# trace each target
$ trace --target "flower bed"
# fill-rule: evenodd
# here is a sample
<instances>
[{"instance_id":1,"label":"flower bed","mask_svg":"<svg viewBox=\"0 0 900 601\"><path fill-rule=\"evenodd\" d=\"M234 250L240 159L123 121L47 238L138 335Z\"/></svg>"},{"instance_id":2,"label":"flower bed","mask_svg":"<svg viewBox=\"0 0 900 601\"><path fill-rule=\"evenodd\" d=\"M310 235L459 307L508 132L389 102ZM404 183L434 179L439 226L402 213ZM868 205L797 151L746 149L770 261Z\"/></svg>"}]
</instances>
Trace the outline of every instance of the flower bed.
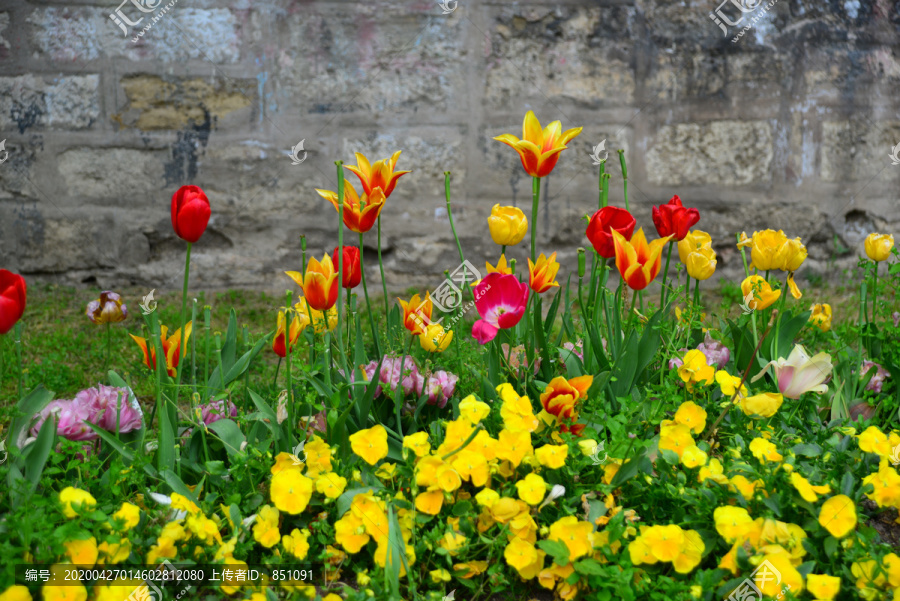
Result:
<instances>
[{"instance_id":1,"label":"flower bed","mask_svg":"<svg viewBox=\"0 0 900 601\"><path fill-rule=\"evenodd\" d=\"M129 383L114 372L67 401L40 387L25 391L18 359L19 401L4 442L0 599L327 599L557 598L562 599L889 599L900 591L897 514L900 503L900 435L897 429L900 314L892 313L898 268L892 237L873 233L866 241L858 321L836 329L829 304L805 302L794 276L807 258L803 242L774 229L734 236L745 267L738 318L705 316L698 284L714 275L718 259L709 235L696 228L702 216L677 196L651 210L658 238L650 240L626 207L608 206L610 175L599 161L600 200L585 229L591 251L580 251L572 285L559 283L556 254L538 253L536 229L541 185L580 128L563 131L558 121L543 128L529 111L521 139L509 134L496 138L516 150L534 183L531 219L518 208L494 206L487 221L500 257L481 274L457 243L460 264L437 289L389 304L380 257L379 214L405 171L396 171L400 153L373 163L357 153L358 192L337 162L337 192L318 190L338 211L338 247L318 258L304 254L300 271L285 271L303 294L271 309L275 330L255 337L239 330L233 310L226 333L211 336L209 311L188 310L191 245L202 238L212 209L202 189L187 185L173 194L173 230L188 243L180 324L173 330L160 324L151 293L140 305L146 332L128 343L146 367L146 378ZM25 279L0 269L0 333L18 338L27 315ZM106 329L107 352L112 348L111 324L130 317L123 297L109 290L87 306L87 318ZM376 237L384 306L369 297L363 251L366 237ZM251 376L262 352L280 358L274 386ZM527 272L505 253L531 233ZM447 208L454 235L450 174L446 174ZM470 328L464 316L467 306L479 314ZM134 390L154 399L142 410ZM343 244L350 231L358 237L359 247Z\"/></svg>"}]
</instances>

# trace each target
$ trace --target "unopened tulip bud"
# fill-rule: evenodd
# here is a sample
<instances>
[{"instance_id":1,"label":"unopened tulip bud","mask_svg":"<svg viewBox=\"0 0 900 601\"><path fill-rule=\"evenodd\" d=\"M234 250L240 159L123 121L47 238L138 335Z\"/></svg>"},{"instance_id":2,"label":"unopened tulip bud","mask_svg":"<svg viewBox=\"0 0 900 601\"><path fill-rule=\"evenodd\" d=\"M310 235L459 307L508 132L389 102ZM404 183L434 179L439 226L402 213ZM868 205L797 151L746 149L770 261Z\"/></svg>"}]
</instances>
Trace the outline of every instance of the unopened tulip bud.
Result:
<instances>
[{"instance_id":1,"label":"unopened tulip bud","mask_svg":"<svg viewBox=\"0 0 900 601\"><path fill-rule=\"evenodd\" d=\"M510 270L512 275L515 275L516 269L516 259L512 258L509 262Z\"/></svg>"},{"instance_id":2,"label":"unopened tulip bud","mask_svg":"<svg viewBox=\"0 0 900 601\"><path fill-rule=\"evenodd\" d=\"M578 277L580 278L584 277L586 270L586 266L585 249L582 247L577 248L578 273Z\"/></svg>"}]
</instances>

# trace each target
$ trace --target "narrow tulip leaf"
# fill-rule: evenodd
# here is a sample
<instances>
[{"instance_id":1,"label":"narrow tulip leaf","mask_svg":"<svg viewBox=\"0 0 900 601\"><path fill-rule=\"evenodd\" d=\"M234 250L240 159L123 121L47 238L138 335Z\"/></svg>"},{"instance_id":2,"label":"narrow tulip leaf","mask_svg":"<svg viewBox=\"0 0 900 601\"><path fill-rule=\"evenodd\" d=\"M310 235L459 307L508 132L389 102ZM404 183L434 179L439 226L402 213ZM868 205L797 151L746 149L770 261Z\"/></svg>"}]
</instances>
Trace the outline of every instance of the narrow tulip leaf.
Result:
<instances>
[{"instance_id":1,"label":"narrow tulip leaf","mask_svg":"<svg viewBox=\"0 0 900 601\"><path fill-rule=\"evenodd\" d=\"M19 416L13 419L7 436L5 447L8 449L18 449L17 442L22 432L31 422L35 414L41 411L48 404L52 401L54 395L53 391L48 390L40 385L19 401L16 407Z\"/></svg>"},{"instance_id":2,"label":"narrow tulip leaf","mask_svg":"<svg viewBox=\"0 0 900 601\"><path fill-rule=\"evenodd\" d=\"M24 476L28 484L25 496L26 498L33 494L39 483L49 455L55 444L57 426L56 419L51 418L46 420L43 424L36 440L30 446L30 451L26 459L25 470Z\"/></svg>"},{"instance_id":3,"label":"narrow tulip leaf","mask_svg":"<svg viewBox=\"0 0 900 601\"><path fill-rule=\"evenodd\" d=\"M229 319L225 339L221 351L221 355L222 365L226 374L235 363L235 359L237 348L237 321L235 309L232 307L229 315Z\"/></svg>"},{"instance_id":4,"label":"narrow tulip leaf","mask_svg":"<svg viewBox=\"0 0 900 601\"><path fill-rule=\"evenodd\" d=\"M122 442L113 435L104 429L88 421L83 422L97 433L99 437L109 444L114 449L124 458L127 464L129 464L133 461L134 455Z\"/></svg>"},{"instance_id":5,"label":"narrow tulip leaf","mask_svg":"<svg viewBox=\"0 0 900 601\"><path fill-rule=\"evenodd\" d=\"M275 411L258 395L253 391L248 389L249 394L252 401L259 411L253 415L258 417L272 433L274 439L277 440L281 437L281 432Z\"/></svg>"},{"instance_id":6,"label":"narrow tulip leaf","mask_svg":"<svg viewBox=\"0 0 900 601\"><path fill-rule=\"evenodd\" d=\"M208 425L208 428L218 436L225 446L226 452L231 456L244 458L245 454L241 449L242 444L246 440L238 425L230 419L222 419Z\"/></svg>"},{"instance_id":7,"label":"narrow tulip leaf","mask_svg":"<svg viewBox=\"0 0 900 601\"><path fill-rule=\"evenodd\" d=\"M175 453L174 448L175 442L174 429L174 425L171 420L171 414L168 410L168 403L163 398L162 407L158 410L159 420L159 427L157 457L157 468L160 472L173 469L175 464Z\"/></svg>"},{"instance_id":8,"label":"narrow tulip leaf","mask_svg":"<svg viewBox=\"0 0 900 601\"><path fill-rule=\"evenodd\" d=\"M388 541L385 559L385 579L389 589L395 598L399 597L400 579L400 575L401 567L405 567L409 576L408 562L406 555L405 546L397 518L393 506L389 504L387 508L388 527L387 540Z\"/></svg>"},{"instance_id":9,"label":"narrow tulip leaf","mask_svg":"<svg viewBox=\"0 0 900 601\"><path fill-rule=\"evenodd\" d=\"M251 350L248 351L228 369L223 383L223 387L227 387L232 382L242 375L249 367L251 362L261 350L269 341L269 336L267 335L258 340Z\"/></svg>"},{"instance_id":10,"label":"narrow tulip leaf","mask_svg":"<svg viewBox=\"0 0 900 601\"><path fill-rule=\"evenodd\" d=\"M177 493L197 503L199 502L194 492L190 490L176 473L168 469L160 470L160 473L173 492ZM200 486L195 488L199 490Z\"/></svg>"}]
</instances>

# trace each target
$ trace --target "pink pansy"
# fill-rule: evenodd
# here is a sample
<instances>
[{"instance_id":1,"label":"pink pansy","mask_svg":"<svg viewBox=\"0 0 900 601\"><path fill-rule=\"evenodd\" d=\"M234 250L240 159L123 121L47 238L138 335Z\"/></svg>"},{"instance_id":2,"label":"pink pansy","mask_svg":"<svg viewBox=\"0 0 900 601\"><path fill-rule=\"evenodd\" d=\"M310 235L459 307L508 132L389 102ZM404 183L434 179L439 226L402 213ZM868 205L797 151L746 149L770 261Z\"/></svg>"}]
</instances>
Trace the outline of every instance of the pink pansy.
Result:
<instances>
[{"instance_id":1,"label":"pink pansy","mask_svg":"<svg viewBox=\"0 0 900 601\"><path fill-rule=\"evenodd\" d=\"M230 400L224 399L219 399L200 406L202 421L207 425L228 417L237 417L237 407Z\"/></svg>"},{"instance_id":2,"label":"pink pansy","mask_svg":"<svg viewBox=\"0 0 900 601\"><path fill-rule=\"evenodd\" d=\"M436 372L429 377L425 389L428 395L428 404L435 405L441 408L445 407L449 398L453 395L458 378L457 375L442 370Z\"/></svg>"},{"instance_id":3,"label":"pink pansy","mask_svg":"<svg viewBox=\"0 0 900 601\"><path fill-rule=\"evenodd\" d=\"M763 376L771 366L779 389L784 397L797 400L804 392L813 392L820 393L828 391L828 386L824 383L831 377L832 367L831 358L829 354L823 352L810 357L802 345L796 345L787 359L781 358L769 362L760 373L753 378L754 382Z\"/></svg>"},{"instance_id":4,"label":"pink pansy","mask_svg":"<svg viewBox=\"0 0 900 601\"><path fill-rule=\"evenodd\" d=\"M513 275L494 272L487 275L474 289L475 301L476 308L481 318L474 323L472 333L480 344L485 344L495 338L499 330L511 328L518 324L525 312L529 293L529 288L527 284L521 282Z\"/></svg>"},{"instance_id":5,"label":"pink pansy","mask_svg":"<svg viewBox=\"0 0 900 601\"><path fill-rule=\"evenodd\" d=\"M866 386L865 390L881 393L885 379L890 377L889 372L880 365L874 362L864 359L860 373L860 378L864 377L869 370L873 367L877 368L876 372Z\"/></svg>"}]
</instances>

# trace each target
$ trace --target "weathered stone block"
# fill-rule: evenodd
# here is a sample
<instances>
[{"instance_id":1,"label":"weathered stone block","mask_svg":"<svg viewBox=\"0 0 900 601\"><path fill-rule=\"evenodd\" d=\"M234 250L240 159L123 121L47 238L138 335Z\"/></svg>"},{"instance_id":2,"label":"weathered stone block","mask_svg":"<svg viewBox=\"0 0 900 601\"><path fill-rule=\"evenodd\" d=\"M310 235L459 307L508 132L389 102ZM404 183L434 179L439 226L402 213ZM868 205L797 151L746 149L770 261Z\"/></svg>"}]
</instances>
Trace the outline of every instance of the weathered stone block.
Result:
<instances>
[{"instance_id":1,"label":"weathered stone block","mask_svg":"<svg viewBox=\"0 0 900 601\"><path fill-rule=\"evenodd\" d=\"M630 33L633 10L625 7L593 8L565 6L514 6L492 11L486 60L485 102L493 110L504 110L512 103L531 102L538 106L565 99L589 106L629 104L633 100L635 89L633 69L629 57L633 49ZM619 35L610 36L612 30Z\"/></svg>"},{"instance_id":2,"label":"weathered stone block","mask_svg":"<svg viewBox=\"0 0 900 601\"><path fill-rule=\"evenodd\" d=\"M138 206L148 193L162 189L164 185L163 153L159 151L147 151L123 148L99 149L81 147L65 151L59 156L58 169L71 195L100 199L116 198L126 206Z\"/></svg>"},{"instance_id":3,"label":"weathered stone block","mask_svg":"<svg viewBox=\"0 0 900 601\"><path fill-rule=\"evenodd\" d=\"M772 181L773 137L771 125L766 121L714 121L706 123L691 123L662 126L646 155L646 168L649 181L656 185L706 184L729 186L766 185Z\"/></svg>"},{"instance_id":4,"label":"weathered stone block","mask_svg":"<svg viewBox=\"0 0 900 601\"><path fill-rule=\"evenodd\" d=\"M91 127L99 117L99 75L46 77L27 74L15 77L0 77L0 128L5 129L17 128L21 134L32 127L49 127L63 129L82 129Z\"/></svg>"},{"instance_id":5,"label":"weathered stone block","mask_svg":"<svg viewBox=\"0 0 900 601\"><path fill-rule=\"evenodd\" d=\"M827 121L822 124L821 176L825 182L864 182L867 188L878 191L889 185L896 187L900 174L890 155L896 154L900 160L900 147L895 154L892 149L900 143L900 121L872 121L861 114L847 121Z\"/></svg>"}]
</instances>

